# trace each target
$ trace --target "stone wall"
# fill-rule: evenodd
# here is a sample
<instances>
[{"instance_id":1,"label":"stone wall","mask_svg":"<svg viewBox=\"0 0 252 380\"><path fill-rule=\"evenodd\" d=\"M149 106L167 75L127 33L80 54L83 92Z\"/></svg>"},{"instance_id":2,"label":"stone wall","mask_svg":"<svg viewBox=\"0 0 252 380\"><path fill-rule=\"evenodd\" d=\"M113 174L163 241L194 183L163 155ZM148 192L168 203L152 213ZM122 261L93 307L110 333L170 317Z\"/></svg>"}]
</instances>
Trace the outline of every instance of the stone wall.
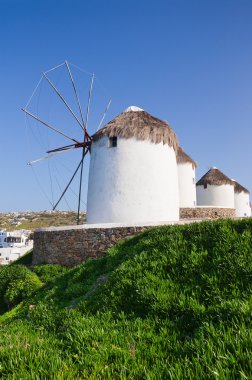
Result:
<instances>
[{"instance_id":1,"label":"stone wall","mask_svg":"<svg viewBox=\"0 0 252 380\"><path fill-rule=\"evenodd\" d=\"M33 264L45 263L54 264L58 264L66 266L73 266L81 263L89 258L97 258L105 255L107 249L111 247L118 241L132 236L138 233L162 224L175 224L169 221L168 223L160 223L144 226L129 226L102 224L104 225L86 225L78 226L46 228L35 231L34 236ZM230 218L235 216L235 209L202 207L184 208L180 209L180 214L181 222L177 222L176 224L183 223L189 223L193 221L221 218Z\"/></svg>"},{"instance_id":2,"label":"stone wall","mask_svg":"<svg viewBox=\"0 0 252 380\"><path fill-rule=\"evenodd\" d=\"M56 228L51 228L35 231L34 236L33 264L45 263L54 264L58 264L66 266L71 266L79 264L89 258L97 258L103 256L108 248L112 247L117 241L130 237L137 233L152 227L151 226L131 227L93 228L87 228L84 226L74 227Z\"/></svg>"},{"instance_id":3,"label":"stone wall","mask_svg":"<svg viewBox=\"0 0 252 380\"><path fill-rule=\"evenodd\" d=\"M190 219L214 219L227 218L231 218L235 217L235 209L230 208L212 207L197 207L193 208L180 208L180 218L181 220Z\"/></svg>"}]
</instances>

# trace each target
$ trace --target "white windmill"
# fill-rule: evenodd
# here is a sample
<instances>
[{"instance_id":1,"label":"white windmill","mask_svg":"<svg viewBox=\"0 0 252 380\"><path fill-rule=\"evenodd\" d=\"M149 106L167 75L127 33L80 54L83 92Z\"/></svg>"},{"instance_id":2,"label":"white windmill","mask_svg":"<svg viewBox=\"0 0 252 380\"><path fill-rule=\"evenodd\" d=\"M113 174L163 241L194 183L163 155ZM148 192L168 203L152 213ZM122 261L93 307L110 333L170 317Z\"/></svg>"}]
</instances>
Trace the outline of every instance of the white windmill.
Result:
<instances>
[{"instance_id":1,"label":"white windmill","mask_svg":"<svg viewBox=\"0 0 252 380\"><path fill-rule=\"evenodd\" d=\"M238 181L232 180L234 184L234 191L235 211L235 216L238 217L250 217L251 215L250 199L250 195L249 190L248 190L237 182Z\"/></svg>"},{"instance_id":2,"label":"white windmill","mask_svg":"<svg viewBox=\"0 0 252 380\"><path fill-rule=\"evenodd\" d=\"M151 115L138 107L131 106L92 136L92 143L88 187L87 208L87 223L139 223L174 221L179 220L179 199L176 154L178 143L176 135L167 123Z\"/></svg>"},{"instance_id":3,"label":"white windmill","mask_svg":"<svg viewBox=\"0 0 252 380\"><path fill-rule=\"evenodd\" d=\"M234 208L234 185L233 181L218 169L215 167L213 167L196 183L197 203L198 206L214 206L228 208Z\"/></svg>"},{"instance_id":4,"label":"white windmill","mask_svg":"<svg viewBox=\"0 0 252 380\"><path fill-rule=\"evenodd\" d=\"M70 86L75 98L75 104L69 102L67 97L59 89L49 76L54 68L42 74L42 79L64 107L71 119L63 118L60 111L52 111L62 118L58 126L50 122L47 118L31 110L31 99L23 110L27 116L44 129L53 133L47 139L50 143L50 148L46 150L47 155L28 163L32 166L38 162L49 158L62 157L62 153L73 151L81 151L78 163L72 168L72 172L58 199L52 205L54 210L64 198L67 191L71 189L72 184L79 176L78 201L78 212L77 223L80 223L80 211L83 176L83 166L86 156L91 153L90 162L87 201L87 223L133 223L137 222L146 223L151 222L177 221L179 217L179 198L176 153L178 145L177 137L168 124L137 107L132 106L111 121L103 128L99 129L105 117L111 102L108 102L102 115L101 119L97 119L97 123L90 122L90 105L94 80L94 75L89 75L90 81L85 114L82 110L79 87L74 79L69 62L65 62L54 69L65 68L70 85L66 94L70 93ZM90 125L94 124L98 126L96 133L91 133ZM76 125L73 127L68 127L73 120ZM48 108L53 107L48 101ZM58 138L62 139L60 144Z\"/></svg>"},{"instance_id":5,"label":"white windmill","mask_svg":"<svg viewBox=\"0 0 252 380\"><path fill-rule=\"evenodd\" d=\"M195 174L195 170L197 166L196 162L187 154L184 151L180 146L177 151L177 161L178 171L179 193L179 203L181 208L192 208L196 206L196 189Z\"/></svg>"}]
</instances>

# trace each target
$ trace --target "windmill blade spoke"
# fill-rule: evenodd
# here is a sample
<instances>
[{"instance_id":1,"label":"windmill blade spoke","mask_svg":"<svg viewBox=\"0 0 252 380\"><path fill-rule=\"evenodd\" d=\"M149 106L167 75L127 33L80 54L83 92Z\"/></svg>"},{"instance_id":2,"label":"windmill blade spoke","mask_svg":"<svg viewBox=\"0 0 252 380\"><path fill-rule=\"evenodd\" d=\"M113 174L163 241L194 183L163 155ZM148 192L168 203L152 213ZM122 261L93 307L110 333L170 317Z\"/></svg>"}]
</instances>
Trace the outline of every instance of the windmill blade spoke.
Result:
<instances>
[{"instance_id":1,"label":"windmill blade spoke","mask_svg":"<svg viewBox=\"0 0 252 380\"><path fill-rule=\"evenodd\" d=\"M22 111L33 118L37 121L46 126L52 130L58 133L77 144L79 143L78 141L72 138L61 131L53 127L46 122L41 119L33 114L29 111L27 110L22 108Z\"/></svg>"},{"instance_id":2,"label":"windmill blade spoke","mask_svg":"<svg viewBox=\"0 0 252 380\"><path fill-rule=\"evenodd\" d=\"M46 73L46 74L59 68L60 67L62 67L65 63L64 62L60 64L44 72Z\"/></svg>"},{"instance_id":3,"label":"windmill blade spoke","mask_svg":"<svg viewBox=\"0 0 252 380\"><path fill-rule=\"evenodd\" d=\"M44 72L43 75L47 81L57 94L63 102L75 119L82 129L83 129L83 127L81 123L73 111L64 98L57 89Z\"/></svg>"},{"instance_id":4,"label":"windmill blade spoke","mask_svg":"<svg viewBox=\"0 0 252 380\"><path fill-rule=\"evenodd\" d=\"M81 143L72 144L70 145L61 147L47 151L47 153L51 153L56 152L68 150L72 148L74 149L81 148L85 148L88 147L89 149L91 144L88 140Z\"/></svg>"},{"instance_id":5,"label":"windmill blade spoke","mask_svg":"<svg viewBox=\"0 0 252 380\"><path fill-rule=\"evenodd\" d=\"M89 92L88 98L87 109L86 114L85 127L85 131L86 131L88 126L88 122L90 107L91 98L93 86L94 79L94 75L93 73L91 80Z\"/></svg>"},{"instance_id":6,"label":"windmill blade spoke","mask_svg":"<svg viewBox=\"0 0 252 380\"><path fill-rule=\"evenodd\" d=\"M54 176L55 180L59 178L57 177L59 176L65 183L66 181L66 180L64 176L63 177L62 172L59 171L57 166L53 166L54 172ZM78 195L76 191L70 186L68 190L74 195L76 199L78 199ZM69 173L69 168L65 166L65 165L61 163L65 170L66 169ZM85 207L86 205L86 204L82 199L81 202ZM58 187L60 187L60 184L59 179L57 182ZM61 188L61 192L62 194L62 190ZM66 200L65 197L64 199Z\"/></svg>"},{"instance_id":7,"label":"windmill blade spoke","mask_svg":"<svg viewBox=\"0 0 252 380\"><path fill-rule=\"evenodd\" d=\"M71 196L68 200L70 204L75 203L75 211L78 201L78 209L77 224L81 223L81 213L84 194L86 190L84 180L86 161L85 163L86 155L91 152L92 136L88 131L89 125L93 124L93 114L92 107L95 102L96 92L96 82L94 87L95 74L85 71L66 60L65 61L49 70L43 72L41 77L27 104L22 110L30 123L33 118L33 127L31 131L42 149L42 153L40 157L30 160L27 164L35 171L35 169L40 170L41 178L45 178L44 165L35 165L46 160L49 172L52 168L54 172L50 172L51 200L49 200L53 210L64 206L64 200L70 191L75 195L75 199ZM71 131L71 126L66 125L44 115L40 112L36 112L32 107L36 107L34 97L41 98L41 100L43 95L44 106L50 103L51 109L53 105L48 100L48 92L55 102L56 109L65 112L65 116L71 123L78 124L75 135ZM68 171L61 177L55 175L55 167L62 167L64 163L71 155L52 159L52 158L81 147L80 155L82 156L77 158L77 153L71 158L81 160L70 167L65 166ZM97 130L101 128L112 101L106 95L105 106L94 123L99 123ZM66 82L66 86L59 85L55 78L54 73L58 68L65 76ZM82 98L83 94L81 83L86 87L85 104L83 105ZM77 134L80 125L82 130L80 140ZM84 82L79 82L84 75L75 70L77 69L86 75L84 77ZM52 143L58 139L58 143ZM42 89L42 84L46 86ZM59 170L58 175L62 174ZM55 194L52 193L56 190Z\"/></svg>"},{"instance_id":8,"label":"windmill blade spoke","mask_svg":"<svg viewBox=\"0 0 252 380\"><path fill-rule=\"evenodd\" d=\"M73 144L69 145L53 149L46 152L46 153L50 154L51 153L64 151L69 150L71 150L77 147L75 146L78 144Z\"/></svg>"},{"instance_id":9,"label":"windmill blade spoke","mask_svg":"<svg viewBox=\"0 0 252 380\"><path fill-rule=\"evenodd\" d=\"M80 181L79 188L79 192L78 205L77 220L77 224L79 224L80 218L80 205L81 201L82 187L82 183L83 169L83 165L84 159L89 150L88 148L83 148L81 164Z\"/></svg>"},{"instance_id":10,"label":"windmill blade spoke","mask_svg":"<svg viewBox=\"0 0 252 380\"><path fill-rule=\"evenodd\" d=\"M43 79L43 77L42 75L34 90L33 91L33 92L28 101L25 107L26 108L29 106L31 101L35 94Z\"/></svg>"},{"instance_id":11,"label":"windmill blade spoke","mask_svg":"<svg viewBox=\"0 0 252 380\"><path fill-rule=\"evenodd\" d=\"M84 70L78 66L74 64L73 63L68 61L68 65L69 64L77 69L81 72L89 75L92 75L92 73L86 70Z\"/></svg>"},{"instance_id":12,"label":"windmill blade spoke","mask_svg":"<svg viewBox=\"0 0 252 380\"><path fill-rule=\"evenodd\" d=\"M38 176L37 176L35 171L33 167L34 166L31 166L34 176L39 187L41 191L45 197L51 205L52 207L53 205L51 201L48 197L40 181Z\"/></svg>"},{"instance_id":13,"label":"windmill blade spoke","mask_svg":"<svg viewBox=\"0 0 252 380\"><path fill-rule=\"evenodd\" d=\"M28 162L27 165L31 166L32 165L39 162L49 159L59 154L64 153L67 151L69 151L75 148L73 147L74 148L69 148L64 150L55 152L39 158Z\"/></svg>"},{"instance_id":14,"label":"windmill blade spoke","mask_svg":"<svg viewBox=\"0 0 252 380\"><path fill-rule=\"evenodd\" d=\"M97 129L96 132L99 130L105 118L111 104L112 100L113 99L110 99L106 107L103 115L101 119Z\"/></svg>"},{"instance_id":15,"label":"windmill blade spoke","mask_svg":"<svg viewBox=\"0 0 252 380\"><path fill-rule=\"evenodd\" d=\"M83 154L82 158L77 167L71 178L63 192L56 204L54 205L53 209L54 211L64 196L66 192L70 186L81 165L83 165L83 161L86 154L84 156ZM89 151L87 149L86 153Z\"/></svg>"},{"instance_id":16,"label":"windmill blade spoke","mask_svg":"<svg viewBox=\"0 0 252 380\"><path fill-rule=\"evenodd\" d=\"M65 64L67 68L74 91L75 95L78 105L81 117L82 123L82 128L84 131L84 119L82 110L81 105L78 94L73 77L68 63L69 62L65 61Z\"/></svg>"}]
</instances>

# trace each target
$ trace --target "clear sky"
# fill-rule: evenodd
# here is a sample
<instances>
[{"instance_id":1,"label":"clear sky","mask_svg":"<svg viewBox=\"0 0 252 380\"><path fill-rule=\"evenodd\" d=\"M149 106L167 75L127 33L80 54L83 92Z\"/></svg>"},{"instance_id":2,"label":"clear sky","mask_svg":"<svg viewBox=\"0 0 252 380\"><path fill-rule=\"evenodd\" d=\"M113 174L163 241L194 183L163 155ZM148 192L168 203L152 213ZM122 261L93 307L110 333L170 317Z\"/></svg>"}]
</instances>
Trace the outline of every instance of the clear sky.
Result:
<instances>
[{"instance_id":1,"label":"clear sky","mask_svg":"<svg viewBox=\"0 0 252 380\"><path fill-rule=\"evenodd\" d=\"M109 0L42 0L0 0L0 68L1 183L0 190L0 212L50 209L50 205L38 186L32 171L26 164L27 160L36 157L29 157L27 142L25 117L20 109L25 105L41 75L41 71L47 70L67 60L90 72L94 72L112 99L112 104L105 121L107 122L130 105L137 105L153 115L168 121L177 134L181 145L198 163L197 180L212 166L216 166L227 175L252 191L252 0ZM50 183L43 180L45 189L49 189ZM87 172L83 180L87 181Z\"/></svg>"}]
</instances>

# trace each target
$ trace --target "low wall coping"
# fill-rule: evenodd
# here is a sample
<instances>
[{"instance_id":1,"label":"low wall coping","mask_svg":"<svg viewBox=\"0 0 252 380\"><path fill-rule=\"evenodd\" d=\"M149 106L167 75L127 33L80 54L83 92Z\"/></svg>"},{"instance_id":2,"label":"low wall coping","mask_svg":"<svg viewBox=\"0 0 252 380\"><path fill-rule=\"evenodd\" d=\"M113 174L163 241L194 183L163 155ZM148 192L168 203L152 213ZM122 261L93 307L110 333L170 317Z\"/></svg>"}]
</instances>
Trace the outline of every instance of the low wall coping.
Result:
<instances>
[{"instance_id":1,"label":"low wall coping","mask_svg":"<svg viewBox=\"0 0 252 380\"><path fill-rule=\"evenodd\" d=\"M233 211L234 207L219 206L207 205L198 205L193 208L198 209L203 209L201 208L206 209L232 209ZM184 209L190 208L191 207L180 207Z\"/></svg>"},{"instance_id":2,"label":"low wall coping","mask_svg":"<svg viewBox=\"0 0 252 380\"><path fill-rule=\"evenodd\" d=\"M120 228L124 227L125 228L130 227L128 228L135 227L152 227L150 226L156 227L154 226L169 225L179 224L182 222L180 221L166 221L161 222L142 222L136 223L113 223L91 224L75 225L65 226L53 227L55 226L39 228L35 230L35 232L52 231L74 230L87 229L103 229L116 228Z\"/></svg>"}]
</instances>

